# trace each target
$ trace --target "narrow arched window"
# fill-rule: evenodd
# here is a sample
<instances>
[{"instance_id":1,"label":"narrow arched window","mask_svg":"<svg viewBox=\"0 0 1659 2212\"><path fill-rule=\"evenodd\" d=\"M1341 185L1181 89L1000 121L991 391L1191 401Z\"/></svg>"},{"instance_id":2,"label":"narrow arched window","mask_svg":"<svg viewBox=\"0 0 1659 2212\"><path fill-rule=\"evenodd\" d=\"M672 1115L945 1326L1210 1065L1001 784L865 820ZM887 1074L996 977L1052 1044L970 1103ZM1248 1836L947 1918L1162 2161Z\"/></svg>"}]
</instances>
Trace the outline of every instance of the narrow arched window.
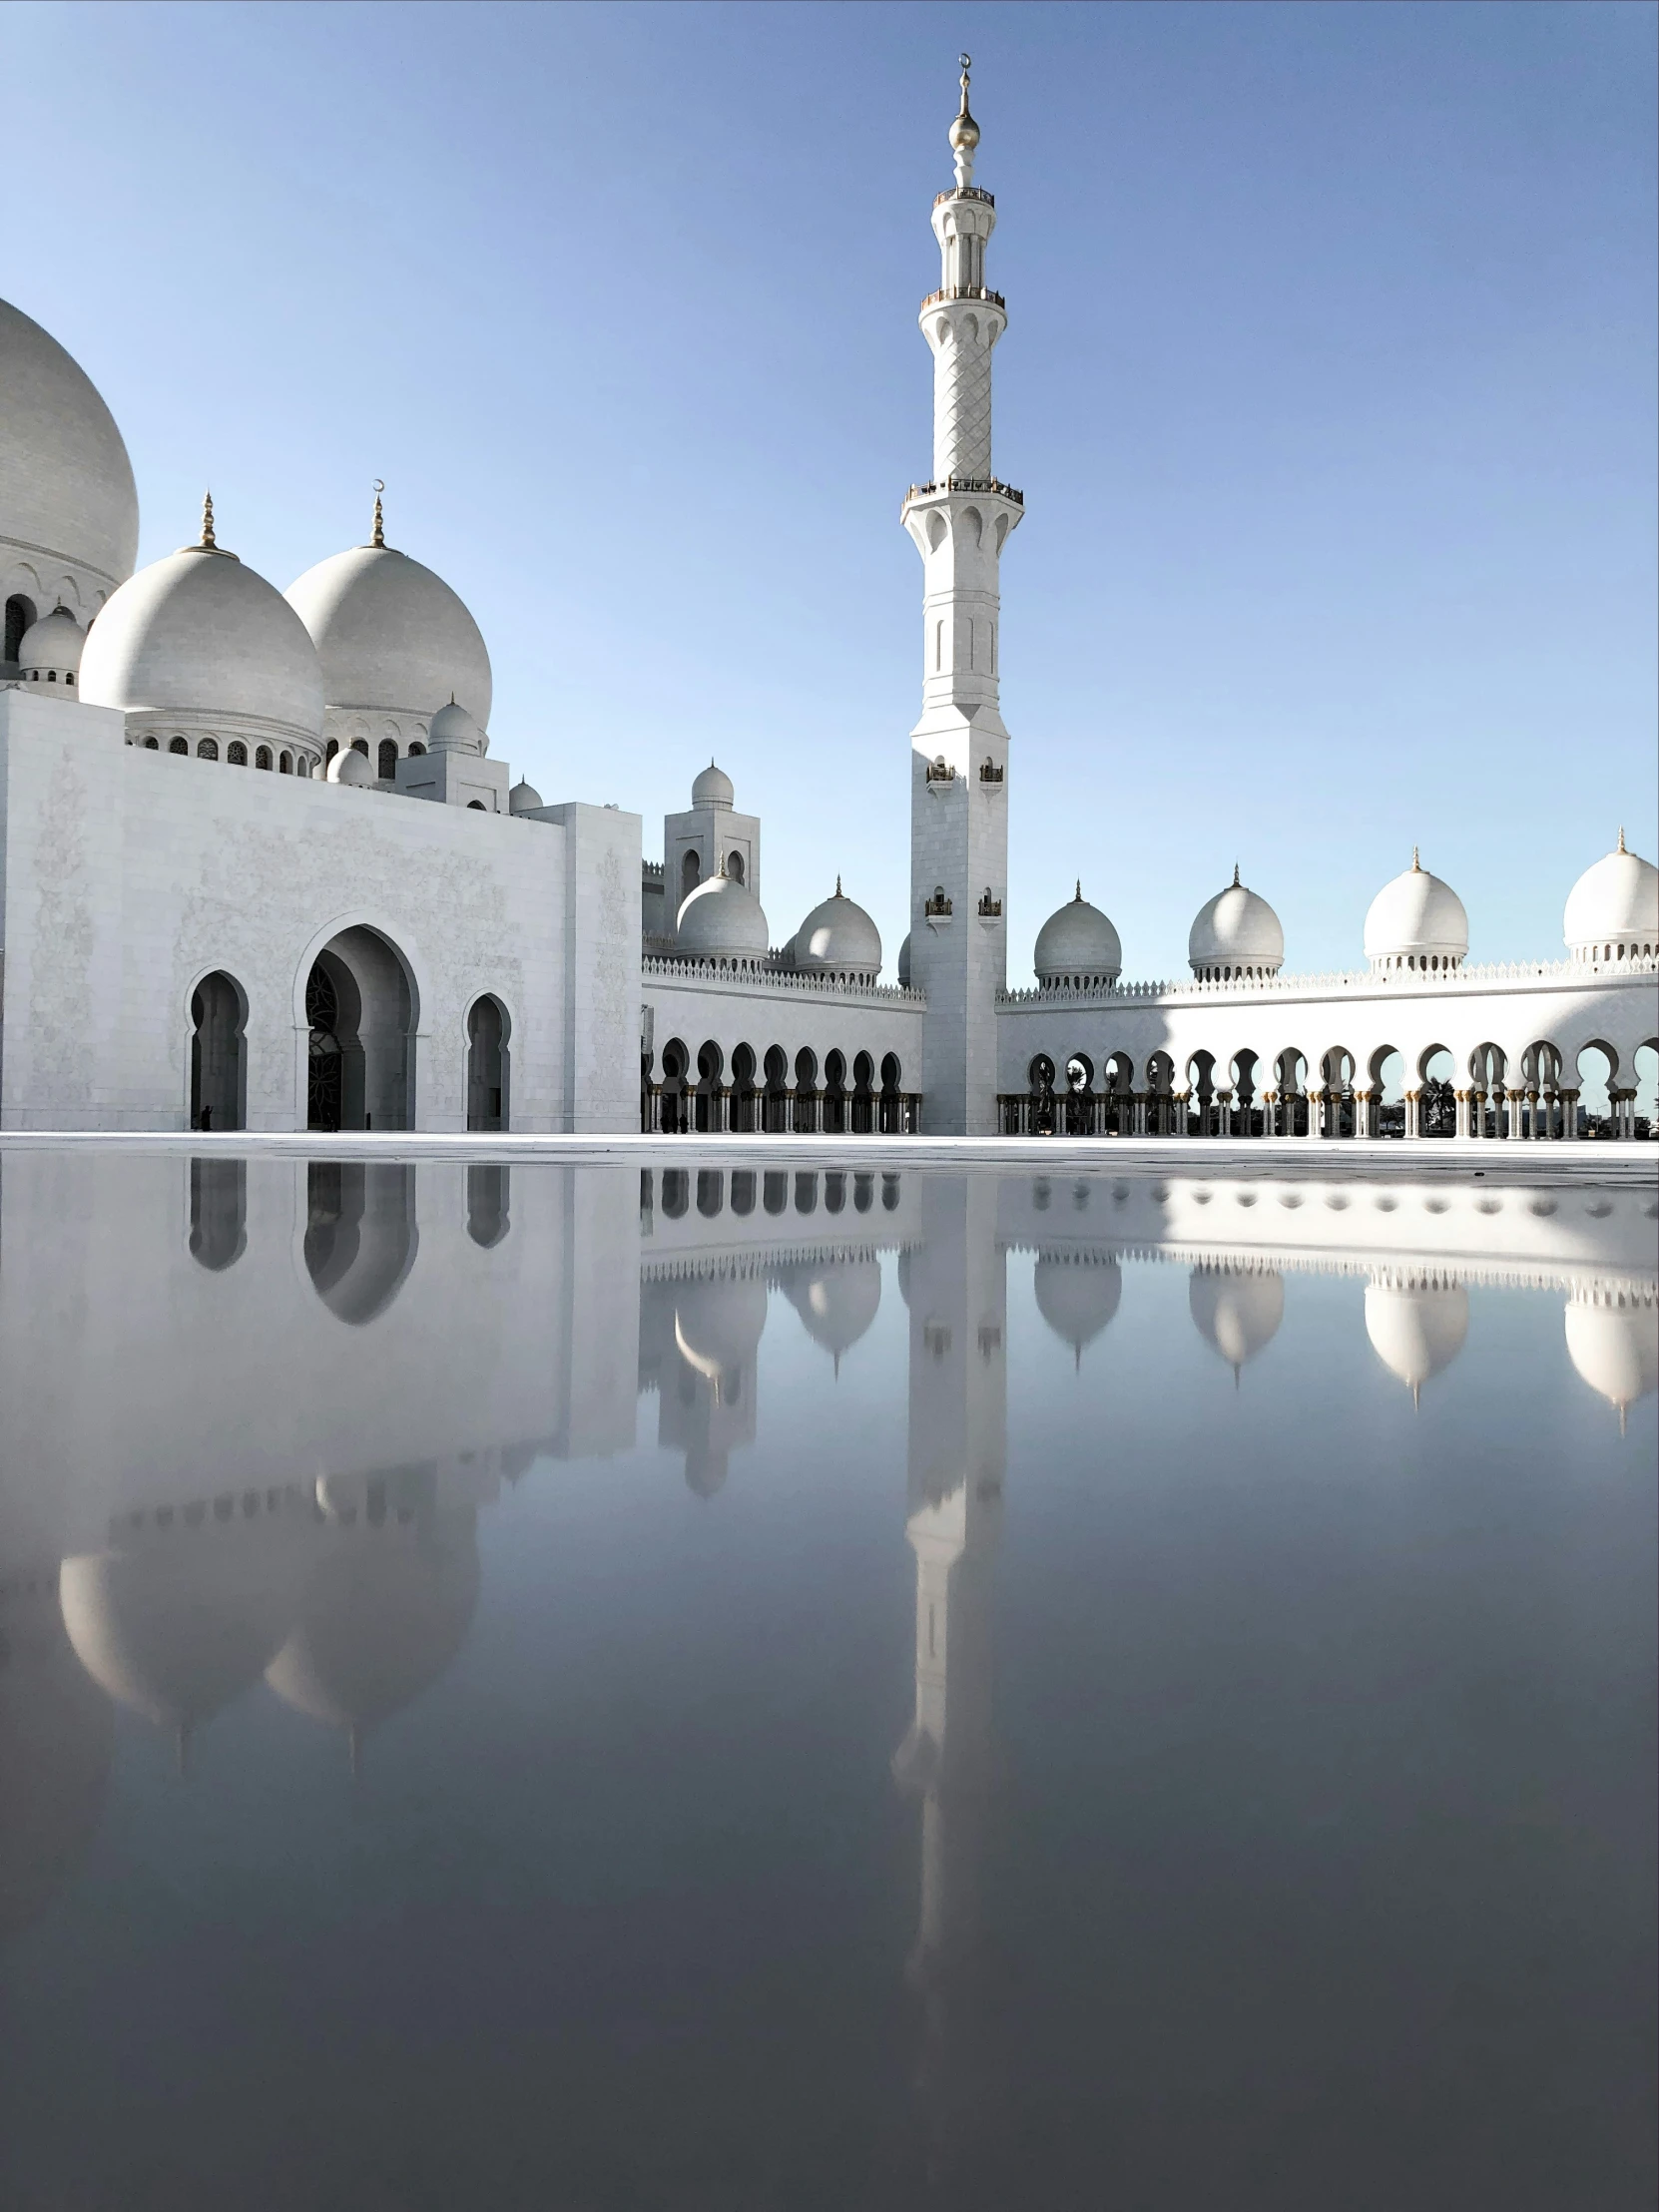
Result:
<instances>
[{"instance_id":1,"label":"narrow arched window","mask_svg":"<svg viewBox=\"0 0 1659 2212\"><path fill-rule=\"evenodd\" d=\"M394 781L398 756L396 741L389 739L380 741L378 748L378 776L383 781Z\"/></svg>"},{"instance_id":2,"label":"narrow arched window","mask_svg":"<svg viewBox=\"0 0 1659 2212\"><path fill-rule=\"evenodd\" d=\"M366 758L368 757L368 744L366 739L360 737L351 741L351 749Z\"/></svg>"},{"instance_id":3,"label":"narrow arched window","mask_svg":"<svg viewBox=\"0 0 1659 2212\"><path fill-rule=\"evenodd\" d=\"M337 755L339 749L337 740L329 739L326 745L323 756L325 765L332 762Z\"/></svg>"},{"instance_id":4,"label":"narrow arched window","mask_svg":"<svg viewBox=\"0 0 1659 2212\"><path fill-rule=\"evenodd\" d=\"M159 740L153 735L144 740L144 749L159 751Z\"/></svg>"},{"instance_id":5,"label":"narrow arched window","mask_svg":"<svg viewBox=\"0 0 1659 2212\"><path fill-rule=\"evenodd\" d=\"M187 755L189 750L187 740L182 736L175 736L170 743L169 750L171 754L179 756Z\"/></svg>"},{"instance_id":6,"label":"narrow arched window","mask_svg":"<svg viewBox=\"0 0 1659 2212\"><path fill-rule=\"evenodd\" d=\"M257 749L255 759L255 765L258 770L271 771L273 767L273 758L271 749L266 746L262 746Z\"/></svg>"},{"instance_id":7,"label":"narrow arched window","mask_svg":"<svg viewBox=\"0 0 1659 2212\"><path fill-rule=\"evenodd\" d=\"M291 774L293 765L291 755L285 751L278 756L278 772L284 775Z\"/></svg>"},{"instance_id":8,"label":"narrow arched window","mask_svg":"<svg viewBox=\"0 0 1659 2212\"><path fill-rule=\"evenodd\" d=\"M426 754L427 748L423 743L416 741L410 744L408 751L410 757L420 757Z\"/></svg>"},{"instance_id":9,"label":"narrow arched window","mask_svg":"<svg viewBox=\"0 0 1659 2212\"><path fill-rule=\"evenodd\" d=\"M210 737L198 741L197 757L204 760L218 761L219 757L219 748L216 740Z\"/></svg>"},{"instance_id":10,"label":"narrow arched window","mask_svg":"<svg viewBox=\"0 0 1659 2212\"><path fill-rule=\"evenodd\" d=\"M229 746L227 756L228 765L248 766L248 757L246 745L240 741L233 741Z\"/></svg>"}]
</instances>

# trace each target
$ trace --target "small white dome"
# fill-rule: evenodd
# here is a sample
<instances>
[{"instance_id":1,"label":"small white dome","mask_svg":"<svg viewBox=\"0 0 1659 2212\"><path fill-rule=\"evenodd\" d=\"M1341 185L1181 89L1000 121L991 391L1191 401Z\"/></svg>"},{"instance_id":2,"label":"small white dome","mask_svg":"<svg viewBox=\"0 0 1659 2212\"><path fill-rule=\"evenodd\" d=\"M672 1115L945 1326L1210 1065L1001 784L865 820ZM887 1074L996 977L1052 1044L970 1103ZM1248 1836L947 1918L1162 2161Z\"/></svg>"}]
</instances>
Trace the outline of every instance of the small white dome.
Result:
<instances>
[{"instance_id":1,"label":"small white dome","mask_svg":"<svg viewBox=\"0 0 1659 2212\"><path fill-rule=\"evenodd\" d=\"M509 792L509 814L515 816L528 814L542 808L544 803L540 794L522 778Z\"/></svg>"},{"instance_id":2,"label":"small white dome","mask_svg":"<svg viewBox=\"0 0 1659 2212\"><path fill-rule=\"evenodd\" d=\"M90 612L101 586L112 590L131 576L138 543L139 509L132 468L121 434L106 404L79 364L46 330L14 306L0 300L0 576L9 576L20 566L36 571L62 564L77 572ZM22 579L4 588L28 590Z\"/></svg>"},{"instance_id":3,"label":"small white dome","mask_svg":"<svg viewBox=\"0 0 1659 2212\"><path fill-rule=\"evenodd\" d=\"M1367 1285L1365 1296L1365 1317L1368 1336L1382 1361L1416 1396L1424 1382L1445 1369L1458 1356L1467 1335L1469 1315L1467 1292L1461 1283L1383 1273Z\"/></svg>"},{"instance_id":4,"label":"small white dome","mask_svg":"<svg viewBox=\"0 0 1659 2212\"><path fill-rule=\"evenodd\" d=\"M1442 880L1421 868L1414 848L1412 866L1383 886L1374 899L1366 917L1364 937L1365 956L1378 968L1457 968L1468 951L1467 913L1456 893Z\"/></svg>"},{"instance_id":5,"label":"small white dome","mask_svg":"<svg viewBox=\"0 0 1659 2212\"><path fill-rule=\"evenodd\" d=\"M1203 1264L1193 1270L1189 1284L1189 1311L1198 1331L1236 1374L1274 1339L1283 1321L1285 1302L1284 1279L1277 1270L1252 1268L1248 1263Z\"/></svg>"},{"instance_id":6,"label":"small white dome","mask_svg":"<svg viewBox=\"0 0 1659 2212\"><path fill-rule=\"evenodd\" d=\"M907 931L899 949L896 966L897 980L900 987L907 989L911 987L911 935Z\"/></svg>"},{"instance_id":7,"label":"small white dome","mask_svg":"<svg viewBox=\"0 0 1659 2212\"><path fill-rule=\"evenodd\" d=\"M1593 864L1576 882L1565 904L1563 938L1575 957L1588 960L1615 960L1636 953L1659 951L1659 867L1626 849L1622 829L1616 849Z\"/></svg>"},{"instance_id":8,"label":"small white dome","mask_svg":"<svg viewBox=\"0 0 1659 2212\"><path fill-rule=\"evenodd\" d=\"M1277 973L1284 963L1285 947L1283 928L1275 909L1263 898L1242 883L1236 866L1233 882L1206 902L1193 921L1189 937L1189 960L1194 976L1202 980L1217 980Z\"/></svg>"},{"instance_id":9,"label":"small white dome","mask_svg":"<svg viewBox=\"0 0 1659 2212\"><path fill-rule=\"evenodd\" d=\"M676 950L686 957L709 959L765 960L771 945L767 920L759 901L746 886L720 872L695 887L680 905L676 926Z\"/></svg>"},{"instance_id":10,"label":"small white dome","mask_svg":"<svg viewBox=\"0 0 1659 2212\"><path fill-rule=\"evenodd\" d=\"M1119 935L1108 916L1083 898L1079 880L1073 900L1057 910L1040 928L1033 953L1033 965L1040 985L1061 984L1073 979L1083 984L1114 983L1121 972L1122 956Z\"/></svg>"},{"instance_id":11,"label":"small white dome","mask_svg":"<svg viewBox=\"0 0 1659 2212\"><path fill-rule=\"evenodd\" d=\"M692 809L731 809L735 801L735 788L730 778L711 761L708 768L699 773L692 787Z\"/></svg>"},{"instance_id":12,"label":"small white dome","mask_svg":"<svg viewBox=\"0 0 1659 2212\"><path fill-rule=\"evenodd\" d=\"M57 696L75 692L87 635L73 615L61 606L37 621L25 632L19 646L18 665L23 681L45 684L50 680Z\"/></svg>"},{"instance_id":13,"label":"small white dome","mask_svg":"<svg viewBox=\"0 0 1659 2212\"><path fill-rule=\"evenodd\" d=\"M432 751L462 751L481 756L487 751L487 737L479 724L466 708L452 700L432 716L429 732L429 744Z\"/></svg>"},{"instance_id":14,"label":"small white dome","mask_svg":"<svg viewBox=\"0 0 1659 2212\"><path fill-rule=\"evenodd\" d=\"M321 735L323 702L321 674L310 638L281 593L233 555L204 543L185 548L145 568L116 591L86 638L79 689L85 702L148 716L188 715L200 720L263 725L280 736L316 741Z\"/></svg>"},{"instance_id":15,"label":"small white dome","mask_svg":"<svg viewBox=\"0 0 1659 2212\"><path fill-rule=\"evenodd\" d=\"M425 717L454 697L486 728L492 705L492 676L488 654L476 621L456 593L432 571L391 547L373 544L349 548L313 566L290 585L285 596L316 644L327 705Z\"/></svg>"},{"instance_id":16,"label":"small white dome","mask_svg":"<svg viewBox=\"0 0 1659 2212\"><path fill-rule=\"evenodd\" d=\"M873 978L880 970L882 955L881 941L874 921L860 905L844 896L837 876L835 893L811 910L796 933L792 948L794 966L801 972L851 975Z\"/></svg>"},{"instance_id":17,"label":"small white dome","mask_svg":"<svg viewBox=\"0 0 1659 2212\"><path fill-rule=\"evenodd\" d=\"M1035 1262L1033 1287L1037 1309L1052 1332L1073 1349L1076 1364L1080 1366L1081 1353L1115 1318L1122 1296L1122 1274L1116 1255L1096 1250L1041 1253Z\"/></svg>"},{"instance_id":18,"label":"small white dome","mask_svg":"<svg viewBox=\"0 0 1659 2212\"><path fill-rule=\"evenodd\" d=\"M373 788L378 782L375 769L364 754L348 747L339 752L328 765L327 779L330 783L360 788Z\"/></svg>"}]
</instances>

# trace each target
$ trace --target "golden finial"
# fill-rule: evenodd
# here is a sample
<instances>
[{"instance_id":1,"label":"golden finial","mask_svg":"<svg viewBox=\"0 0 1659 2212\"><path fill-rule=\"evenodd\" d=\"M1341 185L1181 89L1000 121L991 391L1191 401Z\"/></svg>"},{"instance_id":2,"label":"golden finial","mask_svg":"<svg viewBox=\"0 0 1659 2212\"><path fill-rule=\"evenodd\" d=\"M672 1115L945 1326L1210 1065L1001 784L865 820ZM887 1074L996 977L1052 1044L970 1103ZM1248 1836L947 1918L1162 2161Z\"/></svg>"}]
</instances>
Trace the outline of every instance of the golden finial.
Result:
<instances>
[{"instance_id":1,"label":"golden finial","mask_svg":"<svg viewBox=\"0 0 1659 2212\"><path fill-rule=\"evenodd\" d=\"M1413 844L1412 872L1421 872L1418 846Z\"/></svg>"},{"instance_id":2,"label":"golden finial","mask_svg":"<svg viewBox=\"0 0 1659 2212\"><path fill-rule=\"evenodd\" d=\"M974 154L980 139L979 129L969 110L969 89L971 56L964 52L959 55L961 96L959 111L950 128L948 140L954 155L958 188L965 188L971 184Z\"/></svg>"},{"instance_id":3,"label":"golden finial","mask_svg":"<svg viewBox=\"0 0 1659 2212\"><path fill-rule=\"evenodd\" d=\"M1074 902L1081 902L1082 898L1080 877L1076 879L1074 898Z\"/></svg>"},{"instance_id":4,"label":"golden finial","mask_svg":"<svg viewBox=\"0 0 1659 2212\"><path fill-rule=\"evenodd\" d=\"M1233 880L1233 887L1242 887L1241 883L1240 864L1236 859Z\"/></svg>"},{"instance_id":5,"label":"golden finial","mask_svg":"<svg viewBox=\"0 0 1659 2212\"><path fill-rule=\"evenodd\" d=\"M1619 854L1626 854L1626 848L1624 828L1621 823L1618 834L1617 850Z\"/></svg>"},{"instance_id":6,"label":"golden finial","mask_svg":"<svg viewBox=\"0 0 1659 2212\"><path fill-rule=\"evenodd\" d=\"M383 480L375 479L373 487L375 493L370 544L373 549L384 549L385 545L381 495L385 487Z\"/></svg>"},{"instance_id":7,"label":"golden finial","mask_svg":"<svg viewBox=\"0 0 1659 2212\"><path fill-rule=\"evenodd\" d=\"M199 543L202 548L217 550L215 531L214 510L211 490L207 490L204 499L201 535Z\"/></svg>"},{"instance_id":8,"label":"golden finial","mask_svg":"<svg viewBox=\"0 0 1659 2212\"><path fill-rule=\"evenodd\" d=\"M837 872L835 887L835 896L839 898L843 896L840 873Z\"/></svg>"}]
</instances>

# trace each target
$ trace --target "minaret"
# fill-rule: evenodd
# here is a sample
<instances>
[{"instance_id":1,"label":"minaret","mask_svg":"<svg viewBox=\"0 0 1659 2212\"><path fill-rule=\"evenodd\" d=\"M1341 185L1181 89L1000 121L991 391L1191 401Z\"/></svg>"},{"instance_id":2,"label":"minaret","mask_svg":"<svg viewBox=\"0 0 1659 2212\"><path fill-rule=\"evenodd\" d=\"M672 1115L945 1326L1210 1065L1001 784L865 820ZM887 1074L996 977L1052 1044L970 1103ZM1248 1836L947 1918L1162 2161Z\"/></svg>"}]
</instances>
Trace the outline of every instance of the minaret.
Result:
<instances>
[{"instance_id":1,"label":"minaret","mask_svg":"<svg viewBox=\"0 0 1659 2212\"><path fill-rule=\"evenodd\" d=\"M950 129L957 184L936 198L931 221L942 255L941 285L921 303L920 326L934 356L934 444L932 482L911 486L901 516L924 561L924 669L922 714L912 733L912 860L909 974L927 995L921 1080L924 1133L984 1135L996 1133L996 998L1006 978L1004 920L1008 740L998 707L999 558L1004 540L1023 515L1023 496L992 475L990 356L1007 322L1003 299L984 285L985 251L996 221L992 196L971 183L979 130L968 109L968 56L963 55L960 110Z\"/></svg>"}]
</instances>

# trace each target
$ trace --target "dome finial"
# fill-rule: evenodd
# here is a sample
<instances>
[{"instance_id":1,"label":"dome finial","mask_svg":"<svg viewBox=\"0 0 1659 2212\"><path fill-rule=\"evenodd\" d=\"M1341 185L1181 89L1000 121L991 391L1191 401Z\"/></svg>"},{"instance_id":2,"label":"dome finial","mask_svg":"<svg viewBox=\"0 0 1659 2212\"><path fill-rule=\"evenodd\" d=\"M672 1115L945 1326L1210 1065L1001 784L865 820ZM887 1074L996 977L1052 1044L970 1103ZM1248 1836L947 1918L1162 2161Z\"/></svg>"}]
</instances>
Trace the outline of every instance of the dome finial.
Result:
<instances>
[{"instance_id":1,"label":"dome finial","mask_svg":"<svg viewBox=\"0 0 1659 2212\"><path fill-rule=\"evenodd\" d=\"M840 872L837 872L835 884L835 896L838 898L843 896Z\"/></svg>"},{"instance_id":2,"label":"dome finial","mask_svg":"<svg viewBox=\"0 0 1659 2212\"><path fill-rule=\"evenodd\" d=\"M959 55L961 96L959 111L951 126L948 137L954 156L957 188L964 189L971 186L975 151L980 139L979 129L969 110L969 91L971 56L964 52Z\"/></svg>"},{"instance_id":3,"label":"dome finial","mask_svg":"<svg viewBox=\"0 0 1659 2212\"><path fill-rule=\"evenodd\" d=\"M1421 872L1419 854L1419 847L1413 843L1412 872Z\"/></svg>"},{"instance_id":4,"label":"dome finial","mask_svg":"<svg viewBox=\"0 0 1659 2212\"><path fill-rule=\"evenodd\" d=\"M1617 851L1621 854L1626 853L1625 832L1621 823L1618 833Z\"/></svg>"},{"instance_id":5,"label":"dome finial","mask_svg":"<svg viewBox=\"0 0 1659 2212\"><path fill-rule=\"evenodd\" d=\"M1233 880L1233 887L1242 887L1241 882L1240 864L1236 859Z\"/></svg>"},{"instance_id":6,"label":"dome finial","mask_svg":"<svg viewBox=\"0 0 1659 2212\"><path fill-rule=\"evenodd\" d=\"M200 545L204 549L217 550L213 501L210 489L205 492L203 510Z\"/></svg>"},{"instance_id":7,"label":"dome finial","mask_svg":"<svg viewBox=\"0 0 1659 2212\"><path fill-rule=\"evenodd\" d=\"M1081 902L1082 900L1080 877L1078 877L1075 883L1074 902Z\"/></svg>"},{"instance_id":8,"label":"dome finial","mask_svg":"<svg viewBox=\"0 0 1659 2212\"><path fill-rule=\"evenodd\" d=\"M385 545L381 494L385 488L383 480L375 479L373 484L374 498L370 546L374 549L384 549Z\"/></svg>"}]
</instances>

